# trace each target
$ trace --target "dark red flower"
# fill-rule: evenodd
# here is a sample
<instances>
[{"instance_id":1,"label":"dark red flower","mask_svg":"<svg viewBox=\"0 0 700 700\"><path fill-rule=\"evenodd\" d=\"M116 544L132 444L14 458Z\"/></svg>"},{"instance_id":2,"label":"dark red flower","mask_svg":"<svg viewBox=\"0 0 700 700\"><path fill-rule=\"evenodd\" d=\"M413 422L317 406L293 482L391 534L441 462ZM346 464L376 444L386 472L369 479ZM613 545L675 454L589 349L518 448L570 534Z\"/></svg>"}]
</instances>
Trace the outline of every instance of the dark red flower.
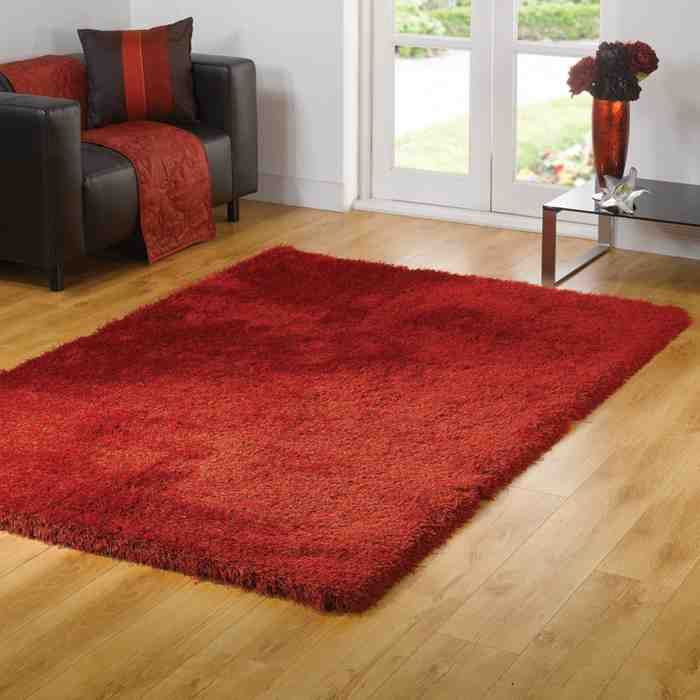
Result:
<instances>
[{"instance_id":1,"label":"dark red flower","mask_svg":"<svg viewBox=\"0 0 700 700\"><path fill-rule=\"evenodd\" d=\"M629 62L631 71L635 76L640 74L647 76L657 70L659 64L659 60L655 51L646 43L640 41L631 43L626 45L629 57Z\"/></svg>"},{"instance_id":2,"label":"dark red flower","mask_svg":"<svg viewBox=\"0 0 700 700\"><path fill-rule=\"evenodd\" d=\"M597 76L597 64L595 59L591 57L585 57L573 66L570 70L568 82L572 95L577 95L585 91L590 91Z\"/></svg>"}]
</instances>

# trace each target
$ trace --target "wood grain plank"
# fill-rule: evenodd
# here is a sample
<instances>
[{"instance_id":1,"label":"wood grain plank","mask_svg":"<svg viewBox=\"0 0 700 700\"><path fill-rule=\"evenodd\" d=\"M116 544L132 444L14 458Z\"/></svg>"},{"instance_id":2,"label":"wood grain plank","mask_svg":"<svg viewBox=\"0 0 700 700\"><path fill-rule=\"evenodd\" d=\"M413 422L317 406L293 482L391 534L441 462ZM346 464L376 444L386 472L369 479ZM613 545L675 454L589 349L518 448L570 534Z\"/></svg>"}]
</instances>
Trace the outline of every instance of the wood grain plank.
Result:
<instances>
[{"instance_id":1,"label":"wood grain plank","mask_svg":"<svg viewBox=\"0 0 700 700\"><path fill-rule=\"evenodd\" d=\"M241 697L253 697L267 688L303 652L304 646L322 627L333 623L320 613L289 602L270 599L260 599L255 609L236 624L231 626L198 653L185 661L176 672L145 696L151 698L232 697L229 683L238 689Z\"/></svg>"},{"instance_id":2,"label":"wood grain plank","mask_svg":"<svg viewBox=\"0 0 700 700\"><path fill-rule=\"evenodd\" d=\"M670 478L649 507L631 529L599 566L601 570L646 582L677 589L700 559L700 474L697 456L700 452L700 435L687 434L687 448L675 462Z\"/></svg>"},{"instance_id":3,"label":"wood grain plank","mask_svg":"<svg viewBox=\"0 0 700 700\"><path fill-rule=\"evenodd\" d=\"M45 552L49 549L49 545L35 540L31 540L17 537L4 533L0 533L0 577L6 576L27 562Z\"/></svg>"},{"instance_id":4,"label":"wood grain plank","mask_svg":"<svg viewBox=\"0 0 700 700\"><path fill-rule=\"evenodd\" d=\"M452 667L430 690L427 696L432 700L453 700L457 698L469 698L475 700L485 697L490 688L504 675L517 659L517 655L472 643L468 643L459 653Z\"/></svg>"},{"instance_id":5,"label":"wood grain plank","mask_svg":"<svg viewBox=\"0 0 700 700\"><path fill-rule=\"evenodd\" d=\"M632 527L657 497L659 489L669 477L667 465L688 449L683 438L659 436L637 446L621 448L596 471L525 544L472 595L441 631L457 637L521 654L550 619Z\"/></svg>"},{"instance_id":6,"label":"wood grain plank","mask_svg":"<svg viewBox=\"0 0 700 700\"><path fill-rule=\"evenodd\" d=\"M251 612L260 602L259 597L234 588L208 583L200 583L192 580L138 619L134 624L92 648L62 673L53 679L32 697L38 700L45 698L49 700L89 698L107 694L114 699L137 698L141 697Z\"/></svg>"},{"instance_id":7,"label":"wood grain plank","mask_svg":"<svg viewBox=\"0 0 700 700\"><path fill-rule=\"evenodd\" d=\"M601 695L604 700L642 700L691 699L700 697L700 563L696 565L677 593L669 603Z\"/></svg>"},{"instance_id":8,"label":"wood grain plank","mask_svg":"<svg viewBox=\"0 0 700 700\"><path fill-rule=\"evenodd\" d=\"M134 565L119 564L82 589L81 595L72 596L36 619L32 625L24 626L4 637L0 650L0 698L14 699L25 697L38 690L96 644L133 623L151 608L185 584L187 579L176 574L153 574L148 568Z\"/></svg>"},{"instance_id":9,"label":"wood grain plank","mask_svg":"<svg viewBox=\"0 0 700 700\"><path fill-rule=\"evenodd\" d=\"M457 663L463 648L473 646L465 641L442 634L434 634L408 659L397 670L370 698L378 700L393 700L398 697L410 700L432 697L431 693L434 688L453 668Z\"/></svg>"},{"instance_id":10,"label":"wood grain plank","mask_svg":"<svg viewBox=\"0 0 700 700\"><path fill-rule=\"evenodd\" d=\"M671 590L595 571L538 635L487 696L489 700L514 700L518 698L567 699L596 697L608 683L624 660L631 652L670 597Z\"/></svg>"},{"instance_id":11,"label":"wood grain plank","mask_svg":"<svg viewBox=\"0 0 700 700\"><path fill-rule=\"evenodd\" d=\"M2 637L6 638L21 627L30 623L36 618L58 606L65 600L76 594L100 576L114 568L116 562L106 558L88 555L72 550L50 547L12 571L9 575L0 578L0 619L2 623Z\"/></svg>"},{"instance_id":12,"label":"wood grain plank","mask_svg":"<svg viewBox=\"0 0 700 700\"><path fill-rule=\"evenodd\" d=\"M457 608L458 601L446 598L436 605L431 605L423 599L416 599L414 606L410 607L384 601L376 610L354 616L338 616L329 621L319 636L309 643L301 656L264 692L256 696L268 700L312 700L317 698L342 697L364 698L383 682L387 674L392 672L395 663L394 654L401 661L412 652L415 643L434 635L439 627ZM406 644L406 634L410 635Z\"/></svg>"}]
</instances>

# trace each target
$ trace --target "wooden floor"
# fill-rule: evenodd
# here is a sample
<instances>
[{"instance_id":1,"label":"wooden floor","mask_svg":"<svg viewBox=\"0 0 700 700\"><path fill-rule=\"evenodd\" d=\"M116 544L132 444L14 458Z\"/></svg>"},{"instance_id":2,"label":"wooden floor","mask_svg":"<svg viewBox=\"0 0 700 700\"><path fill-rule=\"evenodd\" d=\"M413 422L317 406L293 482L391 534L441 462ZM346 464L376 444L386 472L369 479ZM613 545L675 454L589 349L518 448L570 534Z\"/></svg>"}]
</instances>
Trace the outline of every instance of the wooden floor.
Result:
<instances>
[{"instance_id":1,"label":"wooden floor","mask_svg":"<svg viewBox=\"0 0 700 700\"><path fill-rule=\"evenodd\" d=\"M496 499L374 609L360 616L323 615L298 605L147 568L62 549L0 533L0 698L166 698L284 699L345 698L429 699L600 698L625 700L700 698L700 328L693 327ZM0 263L0 367L9 368L256 252L280 243L336 255L537 282L539 239L537 235L367 213L338 214L246 202L239 225L220 224L218 239L150 267L134 262L89 261L69 269L65 294L50 294L40 275ZM700 263L617 250L564 286L684 306L694 315L700 314ZM587 243L567 238L561 246L563 256L575 256Z\"/></svg>"}]
</instances>

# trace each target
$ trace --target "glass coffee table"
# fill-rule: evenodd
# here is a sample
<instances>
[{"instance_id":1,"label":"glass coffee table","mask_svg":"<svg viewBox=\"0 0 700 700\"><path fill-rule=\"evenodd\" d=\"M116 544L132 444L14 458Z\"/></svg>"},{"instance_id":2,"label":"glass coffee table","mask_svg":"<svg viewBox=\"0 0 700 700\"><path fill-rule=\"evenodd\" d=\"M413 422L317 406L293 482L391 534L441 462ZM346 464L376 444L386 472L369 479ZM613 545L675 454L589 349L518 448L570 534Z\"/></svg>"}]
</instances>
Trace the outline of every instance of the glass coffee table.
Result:
<instances>
[{"instance_id":1,"label":"glass coffee table","mask_svg":"<svg viewBox=\"0 0 700 700\"><path fill-rule=\"evenodd\" d=\"M648 189L651 193L637 199L635 215L627 215L614 210L602 209L592 197L595 192L595 181L571 190L543 206L542 279L542 286L557 286L614 248L614 219L630 219L700 227L700 186L641 179L637 182L638 189ZM560 212L573 212L598 215L598 242L592 249L572 263L558 271L556 261L557 217Z\"/></svg>"}]
</instances>

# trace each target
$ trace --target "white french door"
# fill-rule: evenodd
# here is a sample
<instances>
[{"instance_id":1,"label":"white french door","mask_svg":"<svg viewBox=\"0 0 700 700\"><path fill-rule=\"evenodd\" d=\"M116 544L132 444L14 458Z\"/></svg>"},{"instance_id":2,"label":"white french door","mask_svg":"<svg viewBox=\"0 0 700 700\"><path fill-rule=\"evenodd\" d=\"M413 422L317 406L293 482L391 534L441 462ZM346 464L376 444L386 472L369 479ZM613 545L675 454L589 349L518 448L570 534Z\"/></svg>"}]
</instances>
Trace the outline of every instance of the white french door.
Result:
<instances>
[{"instance_id":1,"label":"white french door","mask_svg":"<svg viewBox=\"0 0 700 700\"><path fill-rule=\"evenodd\" d=\"M599 0L564 3L558 0L426 0L373 0L372 194L373 198L539 217L543 203L591 176L590 109L592 100L588 94L570 98L567 85L568 69L582 56L594 53L598 38ZM560 13L562 4L576 17Z\"/></svg>"},{"instance_id":2,"label":"white french door","mask_svg":"<svg viewBox=\"0 0 700 700\"><path fill-rule=\"evenodd\" d=\"M494 211L540 217L542 205L567 189L589 178L592 172L592 146L590 134L592 99L588 93L571 98L567 84L569 68L582 57L595 53L597 42L593 40L559 41L555 38L561 29L556 24L539 28L542 38L529 41L524 4L519 0L492 0L495 8L493 44L494 48L494 67L493 190L492 207ZM557 4L557 0L539 0L542 6ZM595 3L599 18L599 4Z\"/></svg>"},{"instance_id":3,"label":"white french door","mask_svg":"<svg viewBox=\"0 0 700 700\"><path fill-rule=\"evenodd\" d=\"M490 1L477 0L474 4L469 27L453 29L452 34L439 36L411 32L412 25L402 22L396 11L401 0L374 0L374 15L372 195L376 198L485 210L491 207L491 141L492 103L490 90L492 5Z\"/></svg>"}]
</instances>

